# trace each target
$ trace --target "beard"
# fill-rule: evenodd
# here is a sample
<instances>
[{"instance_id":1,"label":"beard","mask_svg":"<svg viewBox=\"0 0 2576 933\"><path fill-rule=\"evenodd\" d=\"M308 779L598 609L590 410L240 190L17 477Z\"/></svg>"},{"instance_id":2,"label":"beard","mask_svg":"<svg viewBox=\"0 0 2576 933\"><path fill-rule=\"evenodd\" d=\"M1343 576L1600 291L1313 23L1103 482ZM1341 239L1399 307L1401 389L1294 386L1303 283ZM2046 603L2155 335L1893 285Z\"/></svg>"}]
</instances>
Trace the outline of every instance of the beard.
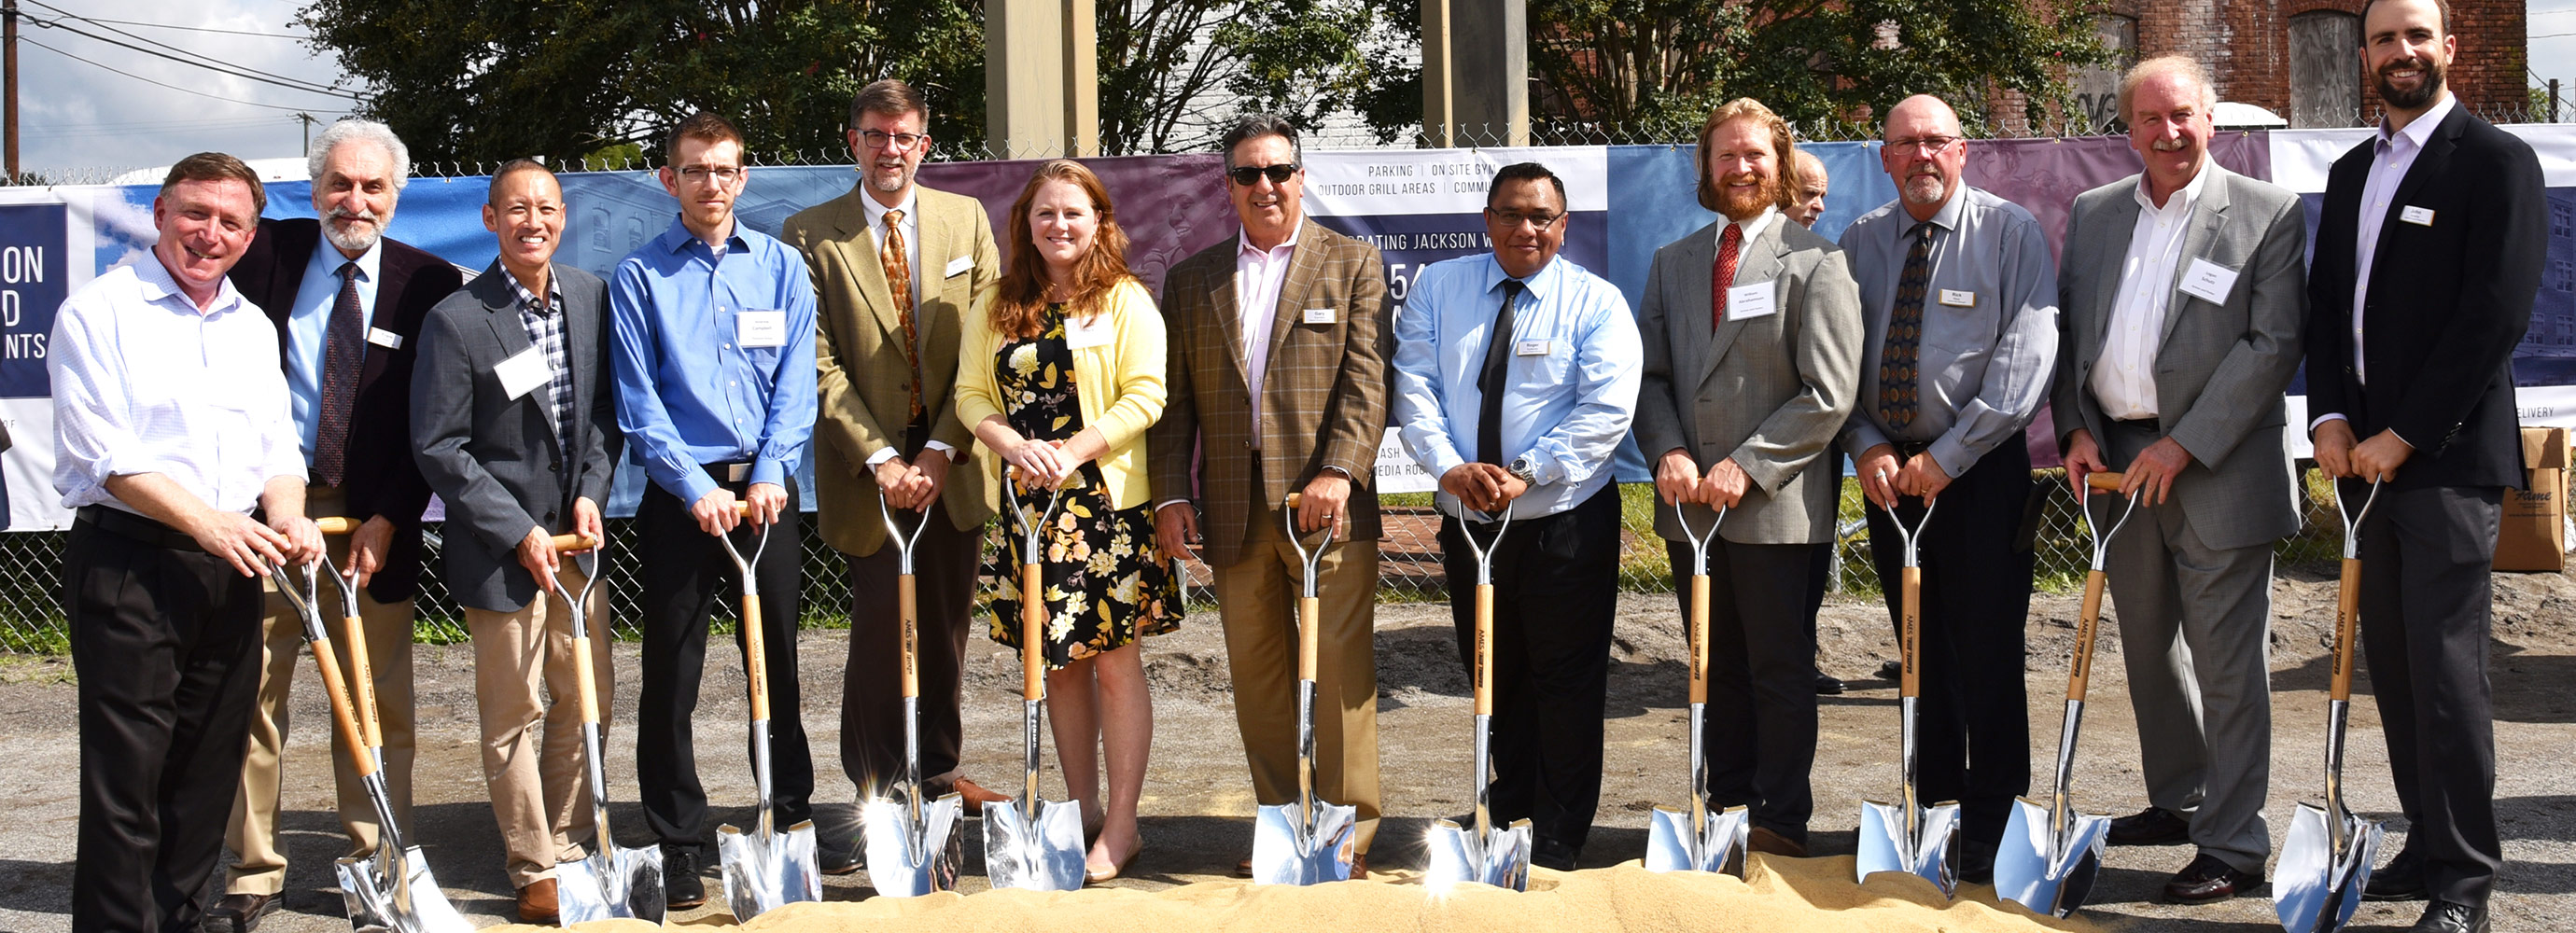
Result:
<instances>
[{"instance_id":1,"label":"beard","mask_svg":"<svg viewBox=\"0 0 2576 933\"><path fill-rule=\"evenodd\" d=\"M2445 82L2445 67L2429 58L2411 58L2393 61L2381 67L2374 75L2375 88L2386 104L2395 109L2413 111L2428 107L2440 92ZM2410 68L2420 69L2424 74L2414 90L2402 92L2392 86L2388 72Z\"/></svg>"},{"instance_id":2,"label":"beard","mask_svg":"<svg viewBox=\"0 0 2576 933\"><path fill-rule=\"evenodd\" d=\"M384 224L389 219L390 211L382 215L351 211L344 207L333 207L322 219L321 227L324 237L335 247L348 252L362 253L374 247L381 237ZM365 220L364 224L344 228L332 222L341 219Z\"/></svg>"},{"instance_id":3,"label":"beard","mask_svg":"<svg viewBox=\"0 0 2576 933\"><path fill-rule=\"evenodd\" d=\"M1756 186L1748 191L1729 187L1734 183L1746 180L1745 175L1739 175L1714 180L1720 212L1730 220L1741 221L1757 216L1765 209L1776 205L1780 201L1781 184L1777 176L1761 176Z\"/></svg>"},{"instance_id":4,"label":"beard","mask_svg":"<svg viewBox=\"0 0 2576 933\"><path fill-rule=\"evenodd\" d=\"M1931 173L1922 173L1909 176L1900 188L1900 194L1907 203L1919 206L1939 204L1944 200L1948 192L1948 181L1937 174Z\"/></svg>"},{"instance_id":5,"label":"beard","mask_svg":"<svg viewBox=\"0 0 2576 933\"><path fill-rule=\"evenodd\" d=\"M879 167L872 164L863 169L868 184L880 192L888 194L899 193L912 183L915 172L908 167L902 168L897 174L890 178L884 175Z\"/></svg>"}]
</instances>

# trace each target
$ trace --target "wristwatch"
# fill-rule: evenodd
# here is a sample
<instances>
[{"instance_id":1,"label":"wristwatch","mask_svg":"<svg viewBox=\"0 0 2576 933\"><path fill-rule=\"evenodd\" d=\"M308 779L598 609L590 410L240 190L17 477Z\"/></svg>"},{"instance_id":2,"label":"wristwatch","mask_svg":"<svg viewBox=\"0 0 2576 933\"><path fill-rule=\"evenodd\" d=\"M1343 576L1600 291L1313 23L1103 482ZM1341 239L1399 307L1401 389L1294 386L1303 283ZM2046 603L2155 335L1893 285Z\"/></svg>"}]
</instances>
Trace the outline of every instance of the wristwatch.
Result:
<instances>
[{"instance_id":1,"label":"wristwatch","mask_svg":"<svg viewBox=\"0 0 2576 933\"><path fill-rule=\"evenodd\" d=\"M1506 470L1512 475L1520 480L1526 485L1535 485L1535 461L1527 454L1523 454L1510 463Z\"/></svg>"}]
</instances>

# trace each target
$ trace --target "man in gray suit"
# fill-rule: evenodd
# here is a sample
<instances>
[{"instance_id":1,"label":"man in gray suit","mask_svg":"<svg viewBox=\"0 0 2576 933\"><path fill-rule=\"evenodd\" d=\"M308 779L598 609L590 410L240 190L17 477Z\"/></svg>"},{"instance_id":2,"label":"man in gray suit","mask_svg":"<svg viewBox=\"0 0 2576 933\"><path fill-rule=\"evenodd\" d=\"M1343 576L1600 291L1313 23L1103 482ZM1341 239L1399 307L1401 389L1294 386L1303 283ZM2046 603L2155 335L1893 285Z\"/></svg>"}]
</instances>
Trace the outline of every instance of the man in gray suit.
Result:
<instances>
[{"instance_id":1,"label":"man in gray suit","mask_svg":"<svg viewBox=\"0 0 2576 933\"><path fill-rule=\"evenodd\" d=\"M2141 744L2150 808L2112 824L2112 845L2194 844L2199 852L2164 888L2168 899L2188 904L2223 899L2261 884L2270 843L2263 813L2270 757L2267 646L2272 545L2298 527L2283 440L2284 391L2300 359L2304 319L2304 219L2298 198L2284 189L2230 172L2206 157L2215 93L2197 63L2175 55L2140 63L2121 81L2119 104L2145 172L2079 195L2072 210L2059 276L2064 333L2052 408L2073 485L2095 470L2125 470L2123 494L2138 493L2141 511L2110 545L2107 567ZM2108 501L2092 517L2108 518Z\"/></svg>"},{"instance_id":2,"label":"man in gray suit","mask_svg":"<svg viewBox=\"0 0 2576 933\"><path fill-rule=\"evenodd\" d=\"M1854 405L1862 330L1858 292L1839 248L1781 214L1779 191L1794 182L1792 138L1785 121L1757 101L1739 98L1715 109L1698 135L1698 202L1721 216L1713 223L1657 250L1638 316L1645 361L1634 437L1656 467L1657 531L1667 542L1686 618L1691 555L1675 509L1688 509L1693 527L1705 527L1715 506L1730 509L1709 551L1711 651L1708 702L1731 713L1708 717L1704 730L1713 747L1736 750L1710 760L1712 806L1750 806L1752 850L1803 857L1813 805L1810 777L1818 733L1813 662L1815 639L1804 592L1811 555L1832 540L1841 477L1822 460Z\"/></svg>"},{"instance_id":3,"label":"man in gray suit","mask_svg":"<svg viewBox=\"0 0 2576 933\"><path fill-rule=\"evenodd\" d=\"M577 855L595 831L584 768L575 664L591 663L602 708L613 705L609 637L593 638L589 659L574 659L564 599L546 594L546 583L560 572L566 589L579 593L588 573L552 545L555 534L603 535L600 503L606 499L620 441L605 375L605 285L590 272L550 265L567 217L559 185L548 168L524 158L506 164L493 176L482 220L500 239L496 264L431 309L423 327L410 400L416 462L446 508L445 577L464 612L474 648L483 766L522 921L551 924L556 919L555 863ZM606 629L606 591L593 589L585 611L596 629ZM549 709L540 688L556 700Z\"/></svg>"}]
</instances>

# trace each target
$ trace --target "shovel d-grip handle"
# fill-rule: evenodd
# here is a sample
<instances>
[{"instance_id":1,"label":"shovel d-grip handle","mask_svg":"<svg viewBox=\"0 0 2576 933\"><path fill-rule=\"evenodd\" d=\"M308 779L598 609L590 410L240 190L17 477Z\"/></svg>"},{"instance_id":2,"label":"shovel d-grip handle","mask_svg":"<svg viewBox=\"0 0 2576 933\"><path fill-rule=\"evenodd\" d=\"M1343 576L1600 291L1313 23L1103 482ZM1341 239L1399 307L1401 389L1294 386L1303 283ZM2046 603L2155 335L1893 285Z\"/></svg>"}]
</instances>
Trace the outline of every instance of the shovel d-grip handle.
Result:
<instances>
[{"instance_id":1,"label":"shovel d-grip handle","mask_svg":"<svg viewBox=\"0 0 2576 933\"><path fill-rule=\"evenodd\" d=\"M2125 481L2125 474L2121 472L2107 471L2095 471L2087 474L2084 481L2090 490L2116 493Z\"/></svg>"},{"instance_id":2,"label":"shovel d-grip handle","mask_svg":"<svg viewBox=\"0 0 2576 933\"><path fill-rule=\"evenodd\" d=\"M333 516L313 520L321 534L331 536L351 534L361 524L359 520L347 517ZM552 535L552 543L558 550L577 552L596 549L599 545L598 539L588 535L576 534Z\"/></svg>"},{"instance_id":3,"label":"shovel d-grip handle","mask_svg":"<svg viewBox=\"0 0 2576 933\"><path fill-rule=\"evenodd\" d=\"M740 624L743 638L747 687L751 719L757 721L770 719L770 701L766 674L765 649L760 600L756 583L757 553L752 561L742 565L742 611ZM735 509L738 516L749 518L750 506L747 500L736 500ZM765 527L762 534L765 550L766 534ZM729 549L732 543L727 539L723 542Z\"/></svg>"}]
</instances>

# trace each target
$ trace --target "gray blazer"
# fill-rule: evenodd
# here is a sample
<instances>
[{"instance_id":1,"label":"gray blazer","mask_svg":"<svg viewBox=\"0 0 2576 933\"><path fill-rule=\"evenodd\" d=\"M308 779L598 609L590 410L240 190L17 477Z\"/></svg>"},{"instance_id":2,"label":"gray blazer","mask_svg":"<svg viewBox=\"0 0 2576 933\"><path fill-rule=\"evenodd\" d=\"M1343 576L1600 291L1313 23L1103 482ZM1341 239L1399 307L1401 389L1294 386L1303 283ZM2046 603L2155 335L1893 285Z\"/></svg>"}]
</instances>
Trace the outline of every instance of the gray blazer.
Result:
<instances>
[{"instance_id":1,"label":"gray blazer","mask_svg":"<svg viewBox=\"0 0 2576 933\"><path fill-rule=\"evenodd\" d=\"M2298 196L2281 187L2233 173L2211 161L2204 170L2213 172L2192 211L2154 364L2160 427L2196 461L2174 480L2173 496L2196 535L2212 548L2231 549L2266 543L2297 531L2289 462L2283 443L2286 388L2302 357L2301 333L2306 317L2304 258L2305 220ZM2059 275L2062 355L2052 393L2053 426L2062 446L2075 429L2086 428L2100 444L2107 423L2088 382L2103 349L2138 211L2135 176L2079 194L2071 211ZM2180 292L2179 280L2196 258L2239 272L2223 305Z\"/></svg>"},{"instance_id":2,"label":"gray blazer","mask_svg":"<svg viewBox=\"0 0 2576 933\"><path fill-rule=\"evenodd\" d=\"M1760 235L1742 248L1735 283L1774 282L1775 314L1747 319L1731 316L1712 332L1710 321L1714 260L1723 218L1657 250L1637 316L1644 347L1643 375L1634 436L1650 466L1675 447L1689 451L1701 472L1730 456L1745 471L1753 486L1725 520L1720 533L1729 542L1766 544L1819 543L1831 540L1841 482L1838 469L1806 469L1830 448L1855 403L1863 328L1858 291L1839 247L1784 217L1776 217ZM1658 502L1656 532L1668 540L1684 539L1676 514ZM1702 507L1692 505L1695 528L1711 518Z\"/></svg>"},{"instance_id":3,"label":"gray blazer","mask_svg":"<svg viewBox=\"0 0 2576 933\"><path fill-rule=\"evenodd\" d=\"M605 382L607 367L603 330L607 299L602 279L564 264L552 267L562 297L567 355L572 371L574 435L580 448L567 458L547 416L552 387L542 384L513 400L506 395L494 367L531 346L508 272L497 263L433 307L422 325L410 399L415 457L428 483L445 504L444 574L457 601L470 608L514 612L539 594L538 582L516 561L515 548L538 524L558 534L571 530L573 500L585 496L605 507L621 439Z\"/></svg>"}]
</instances>

